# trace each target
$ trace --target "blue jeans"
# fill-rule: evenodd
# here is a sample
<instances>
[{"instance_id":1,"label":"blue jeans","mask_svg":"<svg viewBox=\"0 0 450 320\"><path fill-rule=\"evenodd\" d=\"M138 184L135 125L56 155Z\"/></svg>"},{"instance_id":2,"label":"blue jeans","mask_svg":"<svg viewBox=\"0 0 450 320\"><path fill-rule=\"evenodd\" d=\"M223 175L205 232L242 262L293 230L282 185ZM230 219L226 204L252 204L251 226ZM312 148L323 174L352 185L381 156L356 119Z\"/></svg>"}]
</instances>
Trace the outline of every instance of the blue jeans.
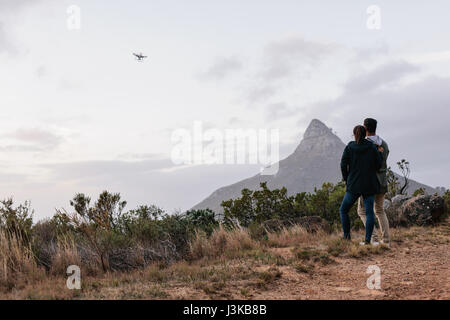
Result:
<instances>
[{"instance_id":1,"label":"blue jeans","mask_svg":"<svg viewBox=\"0 0 450 320\"><path fill-rule=\"evenodd\" d=\"M362 194L354 194L346 192L340 208L340 216L344 234L344 238L350 239L350 222L348 214L351 208L361 195ZM363 195L363 199L364 205L366 212L365 235L365 241L370 242L372 235L374 227L374 195L366 196Z\"/></svg>"}]
</instances>

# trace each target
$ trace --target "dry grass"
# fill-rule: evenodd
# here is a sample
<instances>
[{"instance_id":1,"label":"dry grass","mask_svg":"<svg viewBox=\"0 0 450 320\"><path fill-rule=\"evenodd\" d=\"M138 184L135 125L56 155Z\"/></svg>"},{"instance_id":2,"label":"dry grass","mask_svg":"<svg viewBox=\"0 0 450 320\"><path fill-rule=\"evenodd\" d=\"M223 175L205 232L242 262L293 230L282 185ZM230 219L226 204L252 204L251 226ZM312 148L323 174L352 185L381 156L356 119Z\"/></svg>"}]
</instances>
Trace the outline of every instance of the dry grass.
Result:
<instances>
[{"instance_id":1,"label":"dry grass","mask_svg":"<svg viewBox=\"0 0 450 320\"><path fill-rule=\"evenodd\" d=\"M257 274L258 278L257 282L256 283L256 287L260 289L267 289L269 285L273 284L274 282L282 277L282 273L278 268L274 267L270 267L267 271L261 272Z\"/></svg>"},{"instance_id":2,"label":"dry grass","mask_svg":"<svg viewBox=\"0 0 450 320\"><path fill-rule=\"evenodd\" d=\"M328 254L335 257L341 256L355 258L359 258L375 254L379 254L385 251L390 250L387 245L381 244L377 246L367 245L362 246L357 242L341 239L336 237L327 241L326 240L327 250Z\"/></svg>"},{"instance_id":3,"label":"dry grass","mask_svg":"<svg viewBox=\"0 0 450 320\"><path fill-rule=\"evenodd\" d=\"M342 240L338 234L308 233L298 225L268 234L267 238L260 241L252 239L247 229L235 229L228 231L220 227L209 237L199 232L190 245L190 259L171 263L155 262L145 267L128 271L92 274L86 271L79 252L70 238L60 241L52 261L52 267L47 276L37 265L30 249L17 239L0 233L0 289L0 298L7 299L133 299L222 298L247 298L280 290L293 275L305 279L312 279L328 272L344 261L363 259L368 256L381 254L390 249L385 246L359 246L358 242ZM447 224L438 227L430 228L392 229L393 241L406 241L410 243L418 240L433 243L449 244L450 229ZM67 290L65 273L67 266L72 264L80 265L82 269L82 290Z\"/></svg>"},{"instance_id":4,"label":"dry grass","mask_svg":"<svg viewBox=\"0 0 450 320\"><path fill-rule=\"evenodd\" d=\"M335 257L339 256L347 252L352 244L351 241L345 240L338 237L333 237L325 241L325 244L327 248L327 253Z\"/></svg>"},{"instance_id":5,"label":"dry grass","mask_svg":"<svg viewBox=\"0 0 450 320\"><path fill-rule=\"evenodd\" d=\"M272 247L289 247L301 243L309 243L315 235L307 232L306 229L298 225L294 225L289 228L284 228L279 232L270 232L267 234L268 240L268 245Z\"/></svg>"},{"instance_id":6,"label":"dry grass","mask_svg":"<svg viewBox=\"0 0 450 320\"><path fill-rule=\"evenodd\" d=\"M36 280L40 278L44 275L44 272L37 264L30 247L24 244L24 242L14 234L8 234L0 229L0 286L9 290L15 287L14 286Z\"/></svg>"},{"instance_id":7,"label":"dry grass","mask_svg":"<svg viewBox=\"0 0 450 320\"><path fill-rule=\"evenodd\" d=\"M73 265L82 266L81 258L78 251L73 239L67 238L62 238L58 243L57 247L56 252L52 258L51 265L50 273L54 275L65 275L67 270L68 266Z\"/></svg>"},{"instance_id":8,"label":"dry grass","mask_svg":"<svg viewBox=\"0 0 450 320\"><path fill-rule=\"evenodd\" d=\"M246 229L241 229L237 228L229 231L226 230L221 226L213 232L209 238L204 233L198 232L195 237L190 246L191 257L194 259L226 257L230 259L240 257L243 252L260 248L262 246L258 242L252 239L249 233Z\"/></svg>"}]
</instances>

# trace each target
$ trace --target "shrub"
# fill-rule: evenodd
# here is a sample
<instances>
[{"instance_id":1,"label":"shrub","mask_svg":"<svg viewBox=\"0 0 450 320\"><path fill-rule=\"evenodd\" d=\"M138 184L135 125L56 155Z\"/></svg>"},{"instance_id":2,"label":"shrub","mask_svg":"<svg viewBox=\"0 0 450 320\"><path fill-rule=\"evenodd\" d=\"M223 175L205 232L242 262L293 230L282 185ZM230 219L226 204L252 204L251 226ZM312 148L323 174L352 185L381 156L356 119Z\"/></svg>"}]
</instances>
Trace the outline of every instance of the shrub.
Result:
<instances>
[{"instance_id":1,"label":"shrub","mask_svg":"<svg viewBox=\"0 0 450 320\"><path fill-rule=\"evenodd\" d=\"M426 194L424 187L423 189L422 187L414 191L413 196L414 197L421 195L425 195L425 192Z\"/></svg>"},{"instance_id":2,"label":"shrub","mask_svg":"<svg viewBox=\"0 0 450 320\"><path fill-rule=\"evenodd\" d=\"M299 193L294 196L287 196L287 192L286 188L271 190L268 189L266 183L260 183L261 190L253 191L246 189L242 190L240 198L230 200L222 202L225 216L225 225L232 226L237 223L244 227L251 227L253 230L252 224L259 224L272 219L286 221L304 216L318 216L322 218L332 225L337 225L340 223L339 212L339 208L346 191L345 183L341 182L336 184L326 183L319 189L316 188L313 193ZM363 225L357 214L356 206L353 206L349 214L351 222L357 227L361 227ZM257 234L263 235L263 230L255 230Z\"/></svg>"},{"instance_id":3,"label":"shrub","mask_svg":"<svg viewBox=\"0 0 450 320\"><path fill-rule=\"evenodd\" d=\"M0 229L5 231L8 234L14 235L26 244L30 242L31 231L32 225L32 218L33 212L31 209L29 201L14 208L13 203L12 197L6 200L0 201Z\"/></svg>"},{"instance_id":4,"label":"shrub","mask_svg":"<svg viewBox=\"0 0 450 320\"><path fill-rule=\"evenodd\" d=\"M195 230L200 230L204 231L207 235L211 235L213 231L217 228L219 224L215 217L215 213L209 209L204 210L191 210L186 212L185 217L186 223L190 233L197 231Z\"/></svg>"},{"instance_id":5,"label":"shrub","mask_svg":"<svg viewBox=\"0 0 450 320\"><path fill-rule=\"evenodd\" d=\"M39 265L43 266L48 271L50 270L52 262L53 256L55 255L57 248L57 229L55 224L50 220L43 220L34 225L32 229L32 250L37 261Z\"/></svg>"},{"instance_id":6,"label":"shrub","mask_svg":"<svg viewBox=\"0 0 450 320\"><path fill-rule=\"evenodd\" d=\"M194 210L188 211L184 214L177 214L169 215L155 206L142 206L135 210L130 211L123 215L121 225L127 237L138 243L144 243L149 246L161 245L161 241L172 243L176 250L181 255L186 254L189 248L189 241L195 234L198 229L209 235L217 228L218 224L213 211L209 210Z\"/></svg>"},{"instance_id":7,"label":"shrub","mask_svg":"<svg viewBox=\"0 0 450 320\"><path fill-rule=\"evenodd\" d=\"M447 216L450 211L450 190L446 190L446 193L445 191L443 198L444 196L445 207L446 205L446 210Z\"/></svg>"}]
</instances>

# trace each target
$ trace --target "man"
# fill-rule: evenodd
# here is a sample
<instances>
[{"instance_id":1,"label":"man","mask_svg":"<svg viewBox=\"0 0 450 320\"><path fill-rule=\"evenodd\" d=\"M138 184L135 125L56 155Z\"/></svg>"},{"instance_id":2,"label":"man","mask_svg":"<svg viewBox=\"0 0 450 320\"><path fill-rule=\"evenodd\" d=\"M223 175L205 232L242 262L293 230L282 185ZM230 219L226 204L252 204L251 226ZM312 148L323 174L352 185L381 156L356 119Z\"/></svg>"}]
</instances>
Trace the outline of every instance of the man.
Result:
<instances>
[{"instance_id":1,"label":"man","mask_svg":"<svg viewBox=\"0 0 450 320\"><path fill-rule=\"evenodd\" d=\"M381 167L377 172L377 177L380 189L374 198L374 211L378 221L382 237L381 242L389 246L390 244L390 240L389 223L384 210L384 203L385 195L388 191L387 176L387 160L389 153L389 149L387 143L376 134L377 124L377 120L370 118L364 119L364 125L367 134L366 139L377 145L380 152L382 152L383 162ZM366 212L362 198L360 197L358 201L358 213L365 226L366 220ZM374 244L378 244L375 241Z\"/></svg>"}]
</instances>

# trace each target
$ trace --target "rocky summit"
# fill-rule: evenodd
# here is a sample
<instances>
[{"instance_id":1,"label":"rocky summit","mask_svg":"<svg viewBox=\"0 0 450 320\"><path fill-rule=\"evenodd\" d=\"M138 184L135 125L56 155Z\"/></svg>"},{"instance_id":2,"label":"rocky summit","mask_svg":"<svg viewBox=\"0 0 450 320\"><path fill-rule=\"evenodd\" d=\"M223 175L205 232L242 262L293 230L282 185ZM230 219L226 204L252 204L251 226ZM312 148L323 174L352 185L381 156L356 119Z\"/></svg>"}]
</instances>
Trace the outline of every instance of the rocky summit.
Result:
<instances>
[{"instance_id":1,"label":"rocky summit","mask_svg":"<svg viewBox=\"0 0 450 320\"><path fill-rule=\"evenodd\" d=\"M238 198L241 194L241 190L245 188L252 190L258 190L261 182L267 182L267 186L271 189L286 187L290 196L300 192L313 192L315 187L320 188L323 183L330 182L336 183L341 180L340 163L341 158L345 145L321 120L313 119L304 134L303 139L294 152L294 153L279 162L279 171L274 175L263 175L259 174L228 186L223 187L215 191L207 198L191 209L204 209L208 208L219 214L223 212L221 205L221 201ZM411 192L421 187L425 189L428 193L433 193L437 191L430 187L411 180L409 190Z\"/></svg>"}]
</instances>

